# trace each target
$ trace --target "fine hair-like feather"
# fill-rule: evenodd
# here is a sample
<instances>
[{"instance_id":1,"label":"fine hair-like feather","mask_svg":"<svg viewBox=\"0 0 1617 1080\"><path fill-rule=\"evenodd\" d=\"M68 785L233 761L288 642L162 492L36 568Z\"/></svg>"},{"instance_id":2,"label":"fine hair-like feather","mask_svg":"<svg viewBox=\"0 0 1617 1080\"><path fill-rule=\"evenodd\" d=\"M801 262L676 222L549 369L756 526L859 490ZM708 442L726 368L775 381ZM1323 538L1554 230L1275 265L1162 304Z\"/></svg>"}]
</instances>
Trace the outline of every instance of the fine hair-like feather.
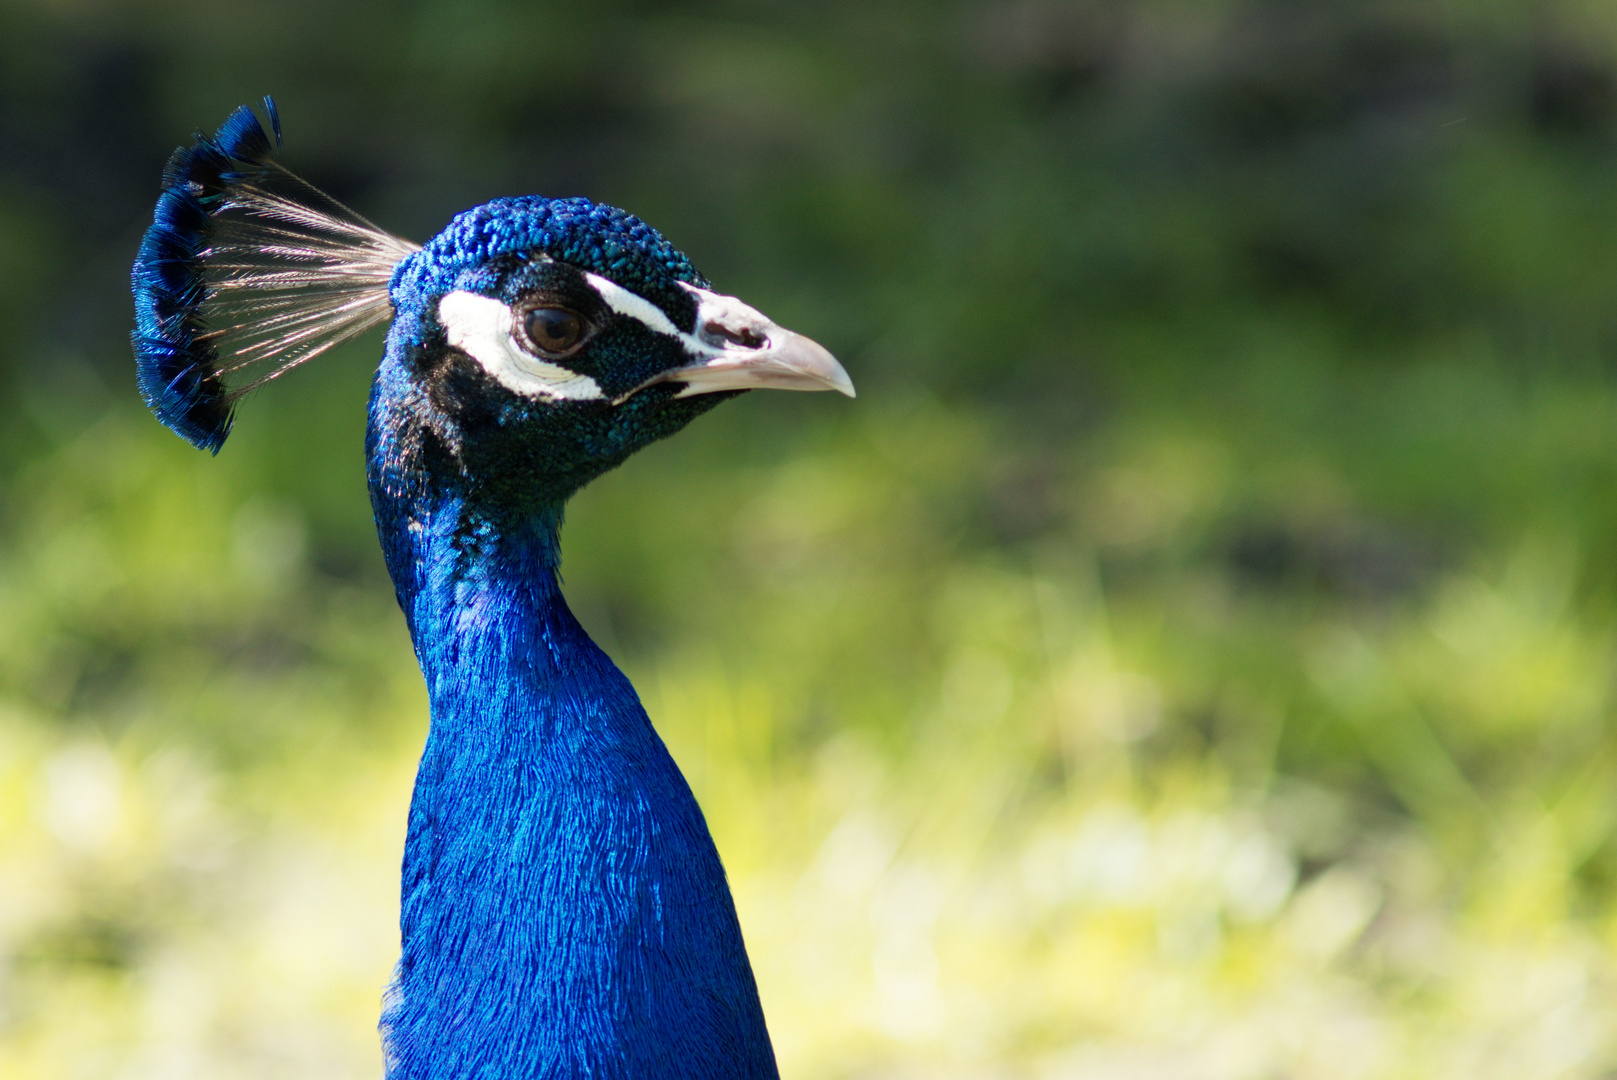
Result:
<instances>
[{"instance_id":1,"label":"fine hair-like feather","mask_svg":"<svg viewBox=\"0 0 1617 1080\"><path fill-rule=\"evenodd\" d=\"M177 149L167 163L154 220L143 239L131 276L136 308L135 348L138 386L146 403L163 423L197 447L217 453L230 431L236 399L335 344L388 320L392 312L387 286L396 264L420 247L386 232L270 159L282 140L278 114L271 97L263 102L274 140L248 106L239 107L211 138L198 133L194 145Z\"/></svg>"}]
</instances>

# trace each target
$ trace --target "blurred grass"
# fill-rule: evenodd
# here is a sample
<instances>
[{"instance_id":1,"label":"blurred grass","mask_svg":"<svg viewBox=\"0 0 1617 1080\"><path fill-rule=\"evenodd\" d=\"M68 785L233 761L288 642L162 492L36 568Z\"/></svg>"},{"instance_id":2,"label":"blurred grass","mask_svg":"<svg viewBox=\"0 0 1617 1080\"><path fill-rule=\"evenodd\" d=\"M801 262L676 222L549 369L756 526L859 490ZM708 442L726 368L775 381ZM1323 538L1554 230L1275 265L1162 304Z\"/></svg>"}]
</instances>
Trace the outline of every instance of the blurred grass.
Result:
<instances>
[{"instance_id":1,"label":"blurred grass","mask_svg":"<svg viewBox=\"0 0 1617 1080\"><path fill-rule=\"evenodd\" d=\"M7 1077L351 1077L380 1071L373 1022L396 944L396 872L411 774L426 724L419 678L370 533L359 443L374 340L347 347L252 398L220 458L197 456L142 414L129 386L123 275L167 148L268 88L282 98L290 163L390 226L423 238L454 211L500 192L588 193L642 212L726 288L833 347L861 387L858 402L750 394L590 487L570 508L564 576L579 617L627 670L704 804L729 870L787 1077L1598 1078L1617 1070L1617 739L1612 732L1617 586L1617 319L1617 20L1598 4L1021 3L565 6L421 2L379 21L356 5L9 5L0 9L0 317L12 331L0 450L0 1075Z\"/></svg>"}]
</instances>

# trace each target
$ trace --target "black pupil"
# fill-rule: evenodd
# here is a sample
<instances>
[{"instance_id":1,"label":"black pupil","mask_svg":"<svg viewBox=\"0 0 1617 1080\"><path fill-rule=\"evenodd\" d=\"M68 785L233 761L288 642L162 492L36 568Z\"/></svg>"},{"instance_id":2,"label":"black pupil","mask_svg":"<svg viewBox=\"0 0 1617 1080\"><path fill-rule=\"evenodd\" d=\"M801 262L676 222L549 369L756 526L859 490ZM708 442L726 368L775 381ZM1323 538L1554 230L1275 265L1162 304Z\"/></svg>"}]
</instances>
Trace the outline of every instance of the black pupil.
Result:
<instances>
[{"instance_id":1,"label":"black pupil","mask_svg":"<svg viewBox=\"0 0 1617 1080\"><path fill-rule=\"evenodd\" d=\"M565 351L578 341L582 332L582 321L576 313L558 308L537 308L529 312L526 318L526 331L531 341L537 346L548 351L556 352Z\"/></svg>"}]
</instances>

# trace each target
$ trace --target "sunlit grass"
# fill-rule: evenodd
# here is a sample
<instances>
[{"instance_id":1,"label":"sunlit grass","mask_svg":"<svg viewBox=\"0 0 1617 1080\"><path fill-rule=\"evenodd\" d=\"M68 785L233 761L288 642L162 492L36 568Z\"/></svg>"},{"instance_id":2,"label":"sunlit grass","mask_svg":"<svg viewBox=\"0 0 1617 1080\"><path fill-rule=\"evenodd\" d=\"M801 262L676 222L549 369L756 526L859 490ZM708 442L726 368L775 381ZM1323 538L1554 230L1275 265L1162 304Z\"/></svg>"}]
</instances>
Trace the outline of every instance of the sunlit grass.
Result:
<instances>
[{"instance_id":1,"label":"sunlit grass","mask_svg":"<svg viewBox=\"0 0 1617 1080\"><path fill-rule=\"evenodd\" d=\"M990 424L921 398L874 398L859 418L803 428L792 444L745 456L753 421L711 422L602 482L575 505L567 534L569 586L586 621L622 660L702 801L728 865L784 1074L790 1077L1601 1077L1617 1063L1617 916L1603 871L1613 823L1611 608L1584 585L1588 555L1574 524L1501 530L1383 587L1332 564L1270 569L1221 540L1286 483L1328 494L1293 501L1274 527L1354 548L1357 558L1391 557L1350 529L1366 467L1330 455L1251 468L1239 429L1188 419L1099 428L1040 491L1066 530L1020 547L981 537L995 479ZM33 467L0 576L7 696L0 718L0 940L13 959L0 986L0 1073L10 1078L376 1076L375 1012L396 949L396 867L425 704L392 597L378 576L325 577L298 504L258 495L243 459L206 460L122 409Z\"/></svg>"}]
</instances>

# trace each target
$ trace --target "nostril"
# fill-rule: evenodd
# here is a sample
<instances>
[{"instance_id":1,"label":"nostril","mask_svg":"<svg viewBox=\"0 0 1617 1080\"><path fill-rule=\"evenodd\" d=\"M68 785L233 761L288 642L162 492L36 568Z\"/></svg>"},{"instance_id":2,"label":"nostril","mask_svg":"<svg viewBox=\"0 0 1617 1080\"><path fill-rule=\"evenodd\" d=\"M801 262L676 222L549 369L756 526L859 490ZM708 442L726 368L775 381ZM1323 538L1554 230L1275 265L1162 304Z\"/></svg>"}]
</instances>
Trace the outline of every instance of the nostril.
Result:
<instances>
[{"instance_id":1,"label":"nostril","mask_svg":"<svg viewBox=\"0 0 1617 1080\"><path fill-rule=\"evenodd\" d=\"M709 321L704 326L704 333L711 338L716 338L746 348L761 348L767 344L767 338L749 329L727 327L716 321Z\"/></svg>"}]
</instances>

